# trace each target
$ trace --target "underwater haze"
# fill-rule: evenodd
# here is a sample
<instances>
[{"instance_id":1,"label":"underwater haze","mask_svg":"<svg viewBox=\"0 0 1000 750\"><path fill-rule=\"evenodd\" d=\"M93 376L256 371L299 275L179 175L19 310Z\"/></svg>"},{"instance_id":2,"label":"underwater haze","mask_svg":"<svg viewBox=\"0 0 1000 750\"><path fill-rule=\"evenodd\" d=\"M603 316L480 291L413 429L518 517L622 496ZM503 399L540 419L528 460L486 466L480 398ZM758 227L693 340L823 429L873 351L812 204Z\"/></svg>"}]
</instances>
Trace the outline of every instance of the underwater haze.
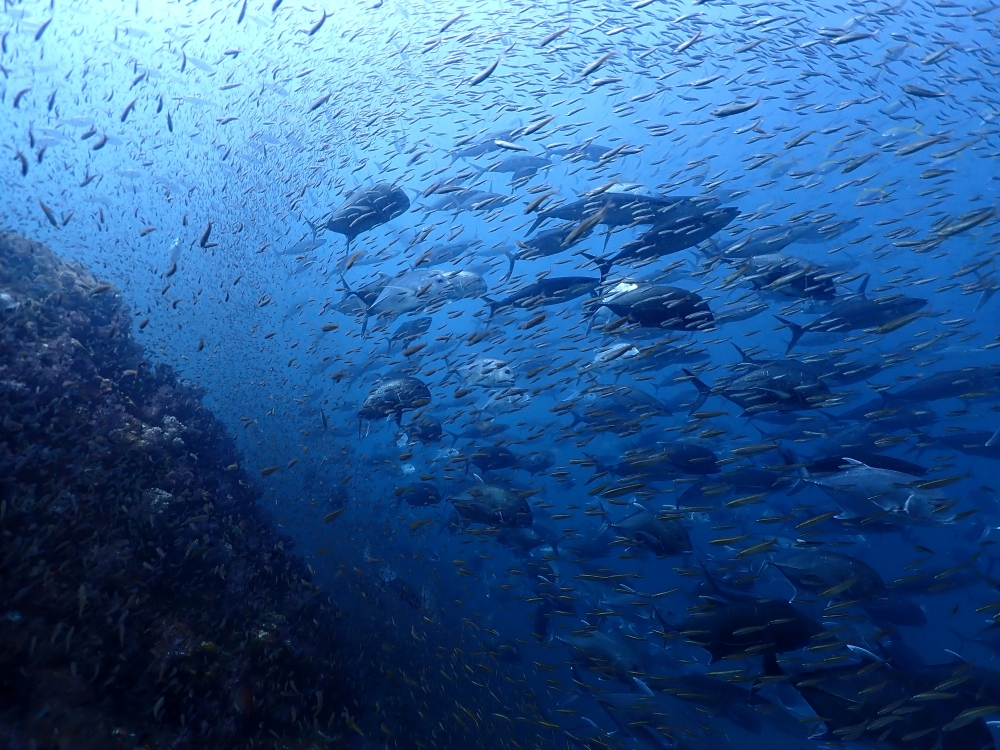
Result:
<instances>
[{"instance_id":1,"label":"underwater haze","mask_svg":"<svg viewBox=\"0 0 1000 750\"><path fill-rule=\"evenodd\" d=\"M349 704L327 705L237 734L188 734L172 746L155 732L127 747L278 747L741 750L885 747L912 750L985 750L1000 738L1000 329L1000 5L942 0L775 2L640 0L468 2L214 0L3 0L0 27L0 225L86 267L120 297L145 357L195 386L240 453L237 467L329 603L355 693ZM166 701L144 709L143 722L185 724ZM0 287L0 324L28 304ZM301 688L275 677L268 689L289 696Z\"/></svg>"}]
</instances>

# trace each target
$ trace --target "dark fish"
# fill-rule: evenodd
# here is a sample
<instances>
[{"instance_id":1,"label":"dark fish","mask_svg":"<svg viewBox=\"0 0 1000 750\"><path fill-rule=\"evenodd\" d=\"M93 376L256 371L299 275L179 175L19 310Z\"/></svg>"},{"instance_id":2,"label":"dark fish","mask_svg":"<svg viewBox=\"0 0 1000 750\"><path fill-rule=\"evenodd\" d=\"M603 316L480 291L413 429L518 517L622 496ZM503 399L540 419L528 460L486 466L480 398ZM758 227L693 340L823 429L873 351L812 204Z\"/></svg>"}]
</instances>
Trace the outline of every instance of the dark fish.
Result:
<instances>
[{"instance_id":1,"label":"dark fish","mask_svg":"<svg viewBox=\"0 0 1000 750\"><path fill-rule=\"evenodd\" d=\"M570 236L578 226L572 223L539 233L524 241L516 240L519 250L516 254L506 253L509 260L509 270L503 280L509 279L513 272L515 261L520 260L528 261L559 254L567 250L574 245L588 238L592 233L592 228L578 233L570 240Z\"/></svg>"},{"instance_id":2,"label":"dark fish","mask_svg":"<svg viewBox=\"0 0 1000 750\"><path fill-rule=\"evenodd\" d=\"M670 221L673 217L688 215L718 207L718 199L681 196L654 196L631 193L606 191L598 195L559 205L539 211L529 230L529 234L545 221L551 219L581 222L602 213L599 223L609 227L646 224L653 225Z\"/></svg>"},{"instance_id":3,"label":"dark fish","mask_svg":"<svg viewBox=\"0 0 1000 750\"><path fill-rule=\"evenodd\" d=\"M741 358L741 370L768 365L779 369L798 370L813 376L827 385L846 385L863 381L884 369L880 363L864 364L845 359L843 355L835 353L825 354L815 354L797 359L788 358L782 359L762 359L750 356L739 347L733 344Z\"/></svg>"},{"instance_id":4,"label":"dark fish","mask_svg":"<svg viewBox=\"0 0 1000 750\"><path fill-rule=\"evenodd\" d=\"M490 484L479 484L454 497L448 499L459 513L465 525L476 523L494 527L504 527L527 528L532 525L532 514L526 499L512 490Z\"/></svg>"},{"instance_id":5,"label":"dark fish","mask_svg":"<svg viewBox=\"0 0 1000 750\"><path fill-rule=\"evenodd\" d=\"M448 263L460 259L467 254L474 248L482 244L481 240L474 240L469 242L460 242L443 245L436 245L423 252L414 263L415 268L423 265L432 266Z\"/></svg>"},{"instance_id":6,"label":"dark fish","mask_svg":"<svg viewBox=\"0 0 1000 750\"><path fill-rule=\"evenodd\" d=\"M964 430L957 432L947 433L935 438L935 442L971 455L1000 460L1000 430L993 433L982 431L969 431Z\"/></svg>"},{"instance_id":7,"label":"dark fish","mask_svg":"<svg viewBox=\"0 0 1000 750\"><path fill-rule=\"evenodd\" d=\"M716 596L680 624L669 625L655 606L654 611L667 630L672 630L684 636L689 642L702 647L711 654L711 664L726 658L763 656L765 673L779 672L775 655L801 649L814 643L814 637L824 632L822 625L802 613L791 604L783 600L762 599L749 594L723 589L706 570L706 579Z\"/></svg>"},{"instance_id":8,"label":"dark fish","mask_svg":"<svg viewBox=\"0 0 1000 750\"><path fill-rule=\"evenodd\" d=\"M544 545L550 543L551 533L541 533L535 526L527 528L508 527L500 529L496 538L499 543L515 551L526 552Z\"/></svg>"},{"instance_id":9,"label":"dark fish","mask_svg":"<svg viewBox=\"0 0 1000 750\"><path fill-rule=\"evenodd\" d=\"M692 414L700 409L710 395L718 395L742 407L745 415L750 416L768 411L788 412L814 409L829 405L836 399L824 382L811 373L795 367L774 361L753 367L743 374L720 379L711 388L689 371L683 370L700 393L691 410Z\"/></svg>"},{"instance_id":10,"label":"dark fish","mask_svg":"<svg viewBox=\"0 0 1000 750\"><path fill-rule=\"evenodd\" d=\"M792 331L792 337L786 349L789 353L804 335L815 333L830 333L841 334L856 330L879 327L899 321L913 322L909 318L928 304L928 300L896 294L872 299L862 295L854 295L834 303L830 312L803 325L796 324L780 316L774 316Z\"/></svg>"},{"instance_id":11,"label":"dark fish","mask_svg":"<svg viewBox=\"0 0 1000 750\"><path fill-rule=\"evenodd\" d=\"M786 557L779 562L771 562L789 581L799 589L821 598L843 601L876 599L886 596L886 585L876 571L866 563L856 558L836 552L816 549Z\"/></svg>"},{"instance_id":12,"label":"dark fish","mask_svg":"<svg viewBox=\"0 0 1000 750\"><path fill-rule=\"evenodd\" d=\"M524 154L508 157L482 170L484 172L494 172L512 174L512 182L532 177L540 170L551 167L551 163L548 159Z\"/></svg>"},{"instance_id":13,"label":"dark fish","mask_svg":"<svg viewBox=\"0 0 1000 750\"><path fill-rule=\"evenodd\" d=\"M588 277L546 277L516 291L501 301L494 301L484 297L489 306L491 316L501 310L513 308L532 310L538 307L565 303L587 294L593 295L600 283L599 279Z\"/></svg>"},{"instance_id":14,"label":"dark fish","mask_svg":"<svg viewBox=\"0 0 1000 750\"><path fill-rule=\"evenodd\" d=\"M335 210L325 224L327 229L345 236L349 251L351 241L361 234L384 224L406 212L410 207L410 202L404 191L399 187L383 182L353 192L341 206Z\"/></svg>"},{"instance_id":15,"label":"dark fish","mask_svg":"<svg viewBox=\"0 0 1000 750\"><path fill-rule=\"evenodd\" d=\"M586 560L599 559L609 556L615 548L614 546L616 535L610 531L610 527L601 530L594 536L585 536L578 533L569 539L562 542L562 546L569 549L581 558Z\"/></svg>"},{"instance_id":16,"label":"dark fish","mask_svg":"<svg viewBox=\"0 0 1000 750\"><path fill-rule=\"evenodd\" d=\"M932 90L916 85L908 84L902 86L902 90L911 96L922 98L941 98L947 95L945 92L938 90Z\"/></svg>"},{"instance_id":17,"label":"dark fish","mask_svg":"<svg viewBox=\"0 0 1000 750\"><path fill-rule=\"evenodd\" d=\"M555 464L555 458L551 451L535 451L521 457L517 468L525 471L532 475L538 474L546 471Z\"/></svg>"},{"instance_id":18,"label":"dark fish","mask_svg":"<svg viewBox=\"0 0 1000 750\"><path fill-rule=\"evenodd\" d=\"M516 663L522 661L522 656L516 641L506 639L504 640L496 640L485 645L485 652L498 661L502 661L510 663Z\"/></svg>"},{"instance_id":19,"label":"dark fish","mask_svg":"<svg viewBox=\"0 0 1000 750\"><path fill-rule=\"evenodd\" d=\"M602 281L607 276L614 265L627 265L646 262L696 246L728 225L738 215L739 209L732 207L723 207L699 213L672 215L665 221L658 222L636 239L623 243L618 253L611 258L601 259L583 254L595 262L601 272Z\"/></svg>"},{"instance_id":20,"label":"dark fish","mask_svg":"<svg viewBox=\"0 0 1000 750\"><path fill-rule=\"evenodd\" d=\"M688 553L692 550L691 540L684 526L675 518L661 518L651 511L643 509L619 522L608 525L623 536L648 549L657 555L666 556Z\"/></svg>"},{"instance_id":21,"label":"dark fish","mask_svg":"<svg viewBox=\"0 0 1000 750\"><path fill-rule=\"evenodd\" d=\"M497 141L506 142L516 141L520 127L507 130L498 131L483 136L471 146L467 145L475 139L477 135L469 136L459 140L456 144L456 149L450 152L452 162L460 158L465 159L474 158L484 154L499 150L501 147L497 145Z\"/></svg>"},{"instance_id":22,"label":"dark fish","mask_svg":"<svg viewBox=\"0 0 1000 750\"><path fill-rule=\"evenodd\" d=\"M837 290L835 279L842 273L830 270L820 265L794 257L778 254L756 255L750 259L740 280L750 282L757 291L772 292L795 298L821 300L834 300Z\"/></svg>"},{"instance_id":23,"label":"dark fish","mask_svg":"<svg viewBox=\"0 0 1000 750\"><path fill-rule=\"evenodd\" d=\"M427 414L423 414L407 424L405 431L408 437L412 441L419 442L425 445L434 444L441 441L443 434L443 428L439 420Z\"/></svg>"},{"instance_id":24,"label":"dark fish","mask_svg":"<svg viewBox=\"0 0 1000 750\"><path fill-rule=\"evenodd\" d=\"M799 672L792 678L797 690L818 715L823 717L826 729L825 740L853 743L874 726L872 741L876 735L885 746L918 750L961 750L989 747L994 740L983 715L977 715L974 708L982 698L982 682L964 679L956 688L943 689L938 686L955 678L962 665L951 665L935 670L905 672L855 646L851 651L861 659L853 664ZM919 707L919 709L883 713L882 708L890 705ZM869 698L877 693L878 699Z\"/></svg>"},{"instance_id":25,"label":"dark fish","mask_svg":"<svg viewBox=\"0 0 1000 750\"><path fill-rule=\"evenodd\" d=\"M412 376L394 377L390 376L377 384L366 399L358 414L360 420L373 420L385 417L393 417L399 425L404 411L417 409L430 403L431 395L426 385ZM359 437L361 428L359 423Z\"/></svg>"},{"instance_id":26,"label":"dark fish","mask_svg":"<svg viewBox=\"0 0 1000 750\"><path fill-rule=\"evenodd\" d=\"M805 243L810 244L827 242L859 226L859 220L821 221L803 221L774 227L757 229L750 232L745 236L720 250L722 257L728 260L751 258L760 255L769 255L779 253L787 246L794 243Z\"/></svg>"},{"instance_id":27,"label":"dark fish","mask_svg":"<svg viewBox=\"0 0 1000 750\"><path fill-rule=\"evenodd\" d=\"M491 419L476 422L467 427L459 433L449 433L453 439L453 445L460 439L468 439L476 441L483 439L490 438L508 431L509 427L503 423L497 422Z\"/></svg>"},{"instance_id":28,"label":"dark fish","mask_svg":"<svg viewBox=\"0 0 1000 750\"><path fill-rule=\"evenodd\" d=\"M937 423L938 417L936 413L916 402L912 406L906 402L887 404L885 397L866 403L838 415L837 418L851 423L858 422L874 425L886 432L892 432L898 430L918 430Z\"/></svg>"},{"instance_id":29,"label":"dark fish","mask_svg":"<svg viewBox=\"0 0 1000 750\"><path fill-rule=\"evenodd\" d=\"M490 211L510 204L518 199L514 196L506 196L481 190L463 189L448 192L432 205L432 210L447 210L454 209L460 211L466 210L473 211Z\"/></svg>"},{"instance_id":30,"label":"dark fish","mask_svg":"<svg viewBox=\"0 0 1000 750\"><path fill-rule=\"evenodd\" d=\"M516 467L520 458L504 446L489 446L476 449L469 457L472 464L482 471L492 471L509 468Z\"/></svg>"},{"instance_id":31,"label":"dark fish","mask_svg":"<svg viewBox=\"0 0 1000 750\"><path fill-rule=\"evenodd\" d=\"M682 331L711 330L715 321L707 303L697 294L684 289L641 282L626 280L603 289L593 304L595 308L606 307L619 316L625 317L642 327Z\"/></svg>"},{"instance_id":32,"label":"dark fish","mask_svg":"<svg viewBox=\"0 0 1000 750\"><path fill-rule=\"evenodd\" d=\"M659 443L651 448L623 454L623 462L635 466L638 470L643 466L649 466L662 463L669 465L686 475L710 475L719 473L719 462L714 452L702 443L691 440L678 440L667 443Z\"/></svg>"},{"instance_id":33,"label":"dark fish","mask_svg":"<svg viewBox=\"0 0 1000 750\"><path fill-rule=\"evenodd\" d=\"M620 681L631 684L633 675L642 674L643 659L639 651L621 636L605 633L599 630L582 634L564 634L556 636L558 640L568 646L575 662L579 665L601 671L609 671Z\"/></svg>"},{"instance_id":34,"label":"dark fish","mask_svg":"<svg viewBox=\"0 0 1000 750\"><path fill-rule=\"evenodd\" d=\"M438 505L442 497L440 490L433 484L429 482L419 482L395 488L395 495L400 501L404 502L413 507L421 507Z\"/></svg>"},{"instance_id":35,"label":"dark fish","mask_svg":"<svg viewBox=\"0 0 1000 750\"><path fill-rule=\"evenodd\" d=\"M410 607L417 610L421 609L423 605L420 594L413 586L402 579L397 577L392 579L388 582L388 586Z\"/></svg>"},{"instance_id":36,"label":"dark fish","mask_svg":"<svg viewBox=\"0 0 1000 750\"><path fill-rule=\"evenodd\" d=\"M51 23L53 19L51 18L41 24L34 36L34 40L35 42L39 41L44 33Z\"/></svg>"},{"instance_id":37,"label":"dark fish","mask_svg":"<svg viewBox=\"0 0 1000 750\"><path fill-rule=\"evenodd\" d=\"M565 159L572 161L584 160L594 162L600 162L603 156L613 150L613 147L594 143L590 143L575 145L554 145L546 148L547 152L562 156Z\"/></svg>"},{"instance_id":38,"label":"dark fish","mask_svg":"<svg viewBox=\"0 0 1000 750\"><path fill-rule=\"evenodd\" d=\"M346 290L344 296L338 304L336 309L346 314L363 314L378 300L386 286L391 282L393 277L380 273L376 279L356 289L352 289L343 281Z\"/></svg>"},{"instance_id":39,"label":"dark fish","mask_svg":"<svg viewBox=\"0 0 1000 750\"><path fill-rule=\"evenodd\" d=\"M388 343L389 351L391 351L393 343L398 340L405 346L409 345L412 341L418 338L429 330L432 323L432 317L423 317L412 320L406 321L399 326L391 335ZM378 297L377 294L370 302L374 302Z\"/></svg>"},{"instance_id":40,"label":"dark fish","mask_svg":"<svg viewBox=\"0 0 1000 750\"><path fill-rule=\"evenodd\" d=\"M902 402L912 402L925 403L948 398L975 398L1000 392L1000 365L989 365L980 367L970 367L957 370L943 371L921 379L896 392L885 392L881 394L887 404L894 404Z\"/></svg>"}]
</instances>

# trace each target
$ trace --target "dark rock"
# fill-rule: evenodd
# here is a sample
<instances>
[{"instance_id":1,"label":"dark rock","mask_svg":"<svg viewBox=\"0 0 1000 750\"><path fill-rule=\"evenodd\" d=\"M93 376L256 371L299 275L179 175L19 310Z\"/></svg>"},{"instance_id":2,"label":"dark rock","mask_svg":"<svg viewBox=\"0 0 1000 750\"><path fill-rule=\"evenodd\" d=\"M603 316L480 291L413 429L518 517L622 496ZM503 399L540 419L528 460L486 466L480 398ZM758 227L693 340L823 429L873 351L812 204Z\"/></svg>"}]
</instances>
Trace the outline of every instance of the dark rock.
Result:
<instances>
[{"instance_id":1,"label":"dark rock","mask_svg":"<svg viewBox=\"0 0 1000 750\"><path fill-rule=\"evenodd\" d=\"M226 469L240 458L219 421L202 405L200 392L162 365L152 366L130 334L131 318L118 293L79 266L62 261L43 245L0 231L0 563L0 746L14 750L31 747L136 748L324 747L350 733L340 710L359 694L341 660L340 646L329 624L339 615L311 581L309 572L258 506L253 481L241 470Z\"/></svg>"}]
</instances>

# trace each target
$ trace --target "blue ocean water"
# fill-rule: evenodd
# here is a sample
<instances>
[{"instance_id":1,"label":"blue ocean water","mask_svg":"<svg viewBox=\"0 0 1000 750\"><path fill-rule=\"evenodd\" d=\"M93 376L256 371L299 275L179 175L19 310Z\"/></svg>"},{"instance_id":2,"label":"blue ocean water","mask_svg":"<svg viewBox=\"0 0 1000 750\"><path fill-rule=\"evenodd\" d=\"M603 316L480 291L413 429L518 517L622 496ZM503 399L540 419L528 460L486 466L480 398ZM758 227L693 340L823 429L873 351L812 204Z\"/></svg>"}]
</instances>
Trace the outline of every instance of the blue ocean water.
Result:
<instances>
[{"instance_id":1,"label":"blue ocean water","mask_svg":"<svg viewBox=\"0 0 1000 750\"><path fill-rule=\"evenodd\" d=\"M852 746L975 748L991 746L999 714L996 467L1000 452L997 195L1000 166L997 35L1000 6L941 2L766 3L672 2L408 3L380 0L322 6L285 2L5 2L0 24L1 225L82 263L121 294L147 357L197 385L243 455L239 463L263 491L260 500L336 607L355 676L364 684L342 742L362 747L810 748Z\"/></svg>"}]
</instances>

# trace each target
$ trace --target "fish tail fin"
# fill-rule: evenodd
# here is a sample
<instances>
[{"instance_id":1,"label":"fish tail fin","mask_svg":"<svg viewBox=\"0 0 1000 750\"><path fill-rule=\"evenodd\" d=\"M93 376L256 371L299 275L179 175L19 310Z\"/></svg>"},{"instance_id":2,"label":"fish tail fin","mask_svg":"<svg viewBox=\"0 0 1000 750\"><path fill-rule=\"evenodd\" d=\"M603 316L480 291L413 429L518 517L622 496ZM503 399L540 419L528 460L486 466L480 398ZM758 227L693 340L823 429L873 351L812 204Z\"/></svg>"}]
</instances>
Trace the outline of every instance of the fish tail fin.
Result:
<instances>
[{"instance_id":1,"label":"fish tail fin","mask_svg":"<svg viewBox=\"0 0 1000 750\"><path fill-rule=\"evenodd\" d=\"M763 673L767 676L785 676L783 671L778 663L774 649L768 649L763 654Z\"/></svg>"},{"instance_id":2,"label":"fish tail fin","mask_svg":"<svg viewBox=\"0 0 1000 750\"><path fill-rule=\"evenodd\" d=\"M778 451L785 465L791 467L796 467L796 474L798 477L787 494L789 496L796 495L808 486L811 477L807 468L801 465L796 456L788 449L784 447L779 447Z\"/></svg>"},{"instance_id":3,"label":"fish tail fin","mask_svg":"<svg viewBox=\"0 0 1000 750\"><path fill-rule=\"evenodd\" d=\"M635 676L633 676L633 681L639 689L640 693L648 697L652 697L655 695L653 692L642 680Z\"/></svg>"},{"instance_id":4,"label":"fish tail fin","mask_svg":"<svg viewBox=\"0 0 1000 750\"><path fill-rule=\"evenodd\" d=\"M583 681L576 664L571 662L571 671L573 682L581 688L582 692L590 696L593 692L587 683Z\"/></svg>"},{"instance_id":5,"label":"fish tail fin","mask_svg":"<svg viewBox=\"0 0 1000 750\"><path fill-rule=\"evenodd\" d=\"M695 248L709 259L713 260L721 258L723 255L723 251L716 240L713 238L709 238L706 243L703 243Z\"/></svg>"},{"instance_id":6,"label":"fish tail fin","mask_svg":"<svg viewBox=\"0 0 1000 750\"><path fill-rule=\"evenodd\" d=\"M679 629L676 624L668 622L659 610L654 604L653 609L654 615L663 629L663 648L665 649L667 645L668 633L675 632Z\"/></svg>"},{"instance_id":7,"label":"fish tail fin","mask_svg":"<svg viewBox=\"0 0 1000 750\"><path fill-rule=\"evenodd\" d=\"M979 310L989 302L989 301L994 295L997 290L996 288L991 288L983 291L977 304L975 308L975 312Z\"/></svg>"},{"instance_id":8,"label":"fish tail fin","mask_svg":"<svg viewBox=\"0 0 1000 750\"><path fill-rule=\"evenodd\" d=\"M699 393L698 397L696 400L689 413L692 414L700 410L711 393L711 389L707 385L688 370L684 368L683 372L690 378L690 382L695 386Z\"/></svg>"},{"instance_id":9,"label":"fish tail fin","mask_svg":"<svg viewBox=\"0 0 1000 750\"><path fill-rule=\"evenodd\" d=\"M734 343L732 344L741 357L741 362L746 363L753 363L754 361L752 357L748 356L744 350L741 347Z\"/></svg>"},{"instance_id":10,"label":"fish tail fin","mask_svg":"<svg viewBox=\"0 0 1000 750\"><path fill-rule=\"evenodd\" d=\"M487 304L489 308L489 315L487 320L491 320L495 313L499 303L486 296L481 297Z\"/></svg>"},{"instance_id":11,"label":"fish tail fin","mask_svg":"<svg viewBox=\"0 0 1000 750\"><path fill-rule=\"evenodd\" d=\"M806 487L811 482L811 476L807 468L803 466L799 468L799 474L801 478L794 485L792 490L787 494L792 495L796 494Z\"/></svg>"},{"instance_id":12,"label":"fish tail fin","mask_svg":"<svg viewBox=\"0 0 1000 750\"><path fill-rule=\"evenodd\" d=\"M706 582L715 593L720 596L724 596L724 593L716 580L709 571L703 560L699 558L698 563Z\"/></svg>"},{"instance_id":13,"label":"fish tail fin","mask_svg":"<svg viewBox=\"0 0 1000 750\"><path fill-rule=\"evenodd\" d=\"M507 274L501 279L501 283L505 282L510 279L513 273L514 268L517 258L514 254L507 250L504 250L503 253L508 258L509 266Z\"/></svg>"},{"instance_id":14,"label":"fish tail fin","mask_svg":"<svg viewBox=\"0 0 1000 750\"><path fill-rule=\"evenodd\" d=\"M600 273L600 280L603 283L609 274L613 264L611 260L589 254L589 253L584 252L579 253L593 263L598 269Z\"/></svg>"},{"instance_id":15,"label":"fish tail fin","mask_svg":"<svg viewBox=\"0 0 1000 750\"><path fill-rule=\"evenodd\" d=\"M786 355L789 354L801 338L804 333L803 327L780 316L773 316L792 331L792 337L786 349Z\"/></svg>"},{"instance_id":16,"label":"fish tail fin","mask_svg":"<svg viewBox=\"0 0 1000 750\"><path fill-rule=\"evenodd\" d=\"M540 641L546 640L548 633L551 617L554 611L553 605L547 600L539 603L535 613L534 622L533 635Z\"/></svg>"},{"instance_id":17,"label":"fish tail fin","mask_svg":"<svg viewBox=\"0 0 1000 750\"><path fill-rule=\"evenodd\" d=\"M961 644L961 648L963 649L970 643L975 643L974 639L969 638L965 636L952 626L948 627ZM949 651L961 661L965 662L965 659L961 655L961 651L957 653L953 651Z\"/></svg>"}]
</instances>

